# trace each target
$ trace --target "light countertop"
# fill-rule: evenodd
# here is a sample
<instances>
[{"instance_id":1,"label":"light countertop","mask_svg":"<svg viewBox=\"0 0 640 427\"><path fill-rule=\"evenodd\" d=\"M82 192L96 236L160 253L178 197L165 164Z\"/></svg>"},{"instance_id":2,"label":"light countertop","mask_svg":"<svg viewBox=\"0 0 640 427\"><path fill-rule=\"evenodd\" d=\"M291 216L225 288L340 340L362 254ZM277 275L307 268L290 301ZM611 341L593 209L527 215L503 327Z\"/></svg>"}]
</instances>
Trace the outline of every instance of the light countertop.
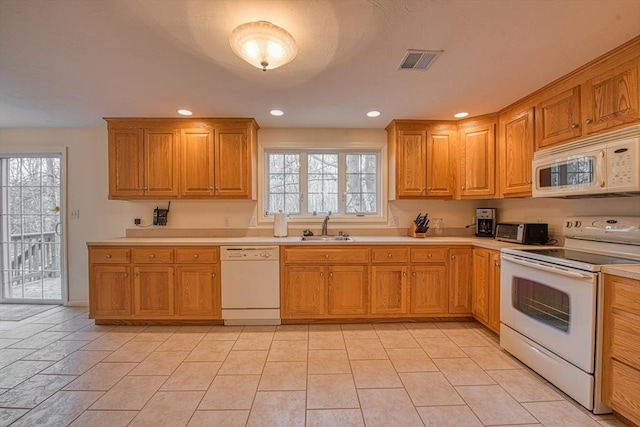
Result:
<instances>
[{"instance_id":1,"label":"light countertop","mask_svg":"<svg viewBox=\"0 0 640 427\"><path fill-rule=\"evenodd\" d=\"M498 241L490 238L468 237L437 237L415 238L404 236L352 236L354 242L318 242L300 241L300 236L280 238L257 236L255 237L124 237L86 242L90 246L170 246L239 245L296 245L305 246L336 245L348 247L358 245L471 245L496 250L504 248L516 248L525 246L511 243Z\"/></svg>"},{"instance_id":2,"label":"light countertop","mask_svg":"<svg viewBox=\"0 0 640 427\"><path fill-rule=\"evenodd\" d=\"M636 280L640 280L640 265L610 265L602 268L602 272L608 274L624 277Z\"/></svg>"}]
</instances>

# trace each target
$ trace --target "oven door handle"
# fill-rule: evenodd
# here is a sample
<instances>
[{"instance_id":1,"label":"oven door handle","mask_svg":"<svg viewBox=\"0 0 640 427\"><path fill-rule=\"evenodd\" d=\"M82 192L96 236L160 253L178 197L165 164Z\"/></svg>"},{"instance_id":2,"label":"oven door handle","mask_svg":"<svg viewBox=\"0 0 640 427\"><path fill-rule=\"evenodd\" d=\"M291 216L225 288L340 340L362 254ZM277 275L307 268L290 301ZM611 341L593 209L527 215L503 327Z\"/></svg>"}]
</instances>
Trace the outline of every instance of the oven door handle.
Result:
<instances>
[{"instance_id":1,"label":"oven door handle","mask_svg":"<svg viewBox=\"0 0 640 427\"><path fill-rule=\"evenodd\" d=\"M576 278L584 280L592 280L593 276L592 274L569 271L565 269L548 265L533 261L527 260L517 257L502 254L501 261L508 261L513 263L554 273L569 277Z\"/></svg>"}]
</instances>

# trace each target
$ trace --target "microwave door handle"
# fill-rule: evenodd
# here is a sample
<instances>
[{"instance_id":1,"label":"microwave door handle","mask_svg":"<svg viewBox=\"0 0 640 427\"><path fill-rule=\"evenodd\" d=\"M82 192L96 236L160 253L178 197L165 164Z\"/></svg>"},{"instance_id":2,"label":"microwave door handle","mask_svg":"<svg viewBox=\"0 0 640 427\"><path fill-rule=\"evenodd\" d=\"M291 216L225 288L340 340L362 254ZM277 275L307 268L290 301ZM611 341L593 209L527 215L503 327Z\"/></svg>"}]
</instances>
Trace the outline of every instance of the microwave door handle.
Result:
<instances>
[{"instance_id":1,"label":"microwave door handle","mask_svg":"<svg viewBox=\"0 0 640 427\"><path fill-rule=\"evenodd\" d=\"M606 184L605 177L606 177L605 164L605 151L601 150L598 154L596 164L596 176L599 181L598 185L599 184L601 188L604 188Z\"/></svg>"},{"instance_id":2,"label":"microwave door handle","mask_svg":"<svg viewBox=\"0 0 640 427\"><path fill-rule=\"evenodd\" d=\"M517 264L546 271L565 276L584 280L588 280L592 279L592 275L574 272L559 268L545 265L537 262L528 261L517 258L502 255L502 259Z\"/></svg>"}]
</instances>

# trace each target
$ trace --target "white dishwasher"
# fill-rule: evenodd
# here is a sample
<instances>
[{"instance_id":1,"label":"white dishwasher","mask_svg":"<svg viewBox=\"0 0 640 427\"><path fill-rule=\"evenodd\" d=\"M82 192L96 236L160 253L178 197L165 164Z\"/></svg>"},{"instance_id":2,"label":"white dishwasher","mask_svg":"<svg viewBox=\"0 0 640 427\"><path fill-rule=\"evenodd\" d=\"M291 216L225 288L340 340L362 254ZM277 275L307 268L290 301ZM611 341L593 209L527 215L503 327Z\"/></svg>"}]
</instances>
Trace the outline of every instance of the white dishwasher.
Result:
<instances>
[{"instance_id":1,"label":"white dishwasher","mask_svg":"<svg viewBox=\"0 0 640 427\"><path fill-rule=\"evenodd\" d=\"M225 325L280 325L280 303L279 250L278 246L221 246L221 255L222 317Z\"/></svg>"}]
</instances>

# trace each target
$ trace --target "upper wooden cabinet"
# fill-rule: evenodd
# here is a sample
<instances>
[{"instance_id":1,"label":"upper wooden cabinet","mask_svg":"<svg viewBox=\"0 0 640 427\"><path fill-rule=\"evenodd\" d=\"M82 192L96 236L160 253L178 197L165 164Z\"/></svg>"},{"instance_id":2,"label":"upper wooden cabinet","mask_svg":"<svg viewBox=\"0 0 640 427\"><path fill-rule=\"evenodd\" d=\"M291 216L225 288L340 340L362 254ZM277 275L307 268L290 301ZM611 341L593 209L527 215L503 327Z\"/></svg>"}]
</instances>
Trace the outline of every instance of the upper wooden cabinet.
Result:
<instances>
[{"instance_id":1,"label":"upper wooden cabinet","mask_svg":"<svg viewBox=\"0 0 640 427\"><path fill-rule=\"evenodd\" d=\"M581 124L580 87L577 86L543 100L536 107L537 112L536 131L536 150L542 149L571 139L581 135Z\"/></svg>"},{"instance_id":2,"label":"upper wooden cabinet","mask_svg":"<svg viewBox=\"0 0 640 427\"><path fill-rule=\"evenodd\" d=\"M623 124L636 122L640 119L639 70L640 59L636 58L632 60L608 70L590 79L584 84L583 113L586 134L591 134L609 129Z\"/></svg>"},{"instance_id":3,"label":"upper wooden cabinet","mask_svg":"<svg viewBox=\"0 0 640 427\"><path fill-rule=\"evenodd\" d=\"M455 175L453 165L455 142L455 123L423 121L402 120L393 122L387 127L389 148L390 172L390 199L431 198L442 198L447 199L453 197L454 181Z\"/></svg>"},{"instance_id":4,"label":"upper wooden cabinet","mask_svg":"<svg viewBox=\"0 0 640 427\"><path fill-rule=\"evenodd\" d=\"M517 197L530 196L532 191L532 164L534 148L534 108L530 108L514 113L508 113L500 117L500 138L498 146L498 163L497 174L499 178L500 192L503 197Z\"/></svg>"},{"instance_id":5,"label":"upper wooden cabinet","mask_svg":"<svg viewBox=\"0 0 640 427\"><path fill-rule=\"evenodd\" d=\"M257 186L256 168L257 160L256 140L258 127L254 119L203 119L195 120L173 119L106 119L108 123L109 139L109 198L114 199L223 198L228 199L255 199Z\"/></svg>"},{"instance_id":6,"label":"upper wooden cabinet","mask_svg":"<svg viewBox=\"0 0 640 427\"><path fill-rule=\"evenodd\" d=\"M177 156L178 132L170 128L136 129L115 129L109 132L109 194L111 199L157 198L174 198L178 196Z\"/></svg>"},{"instance_id":7,"label":"upper wooden cabinet","mask_svg":"<svg viewBox=\"0 0 640 427\"><path fill-rule=\"evenodd\" d=\"M489 118L480 120L474 119L460 123L459 130L459 156L458 177L460 186L459 191L460 198L491 198L495 196L495 145L495 134L496 118Z\"/></svg>"}]
</instances>

